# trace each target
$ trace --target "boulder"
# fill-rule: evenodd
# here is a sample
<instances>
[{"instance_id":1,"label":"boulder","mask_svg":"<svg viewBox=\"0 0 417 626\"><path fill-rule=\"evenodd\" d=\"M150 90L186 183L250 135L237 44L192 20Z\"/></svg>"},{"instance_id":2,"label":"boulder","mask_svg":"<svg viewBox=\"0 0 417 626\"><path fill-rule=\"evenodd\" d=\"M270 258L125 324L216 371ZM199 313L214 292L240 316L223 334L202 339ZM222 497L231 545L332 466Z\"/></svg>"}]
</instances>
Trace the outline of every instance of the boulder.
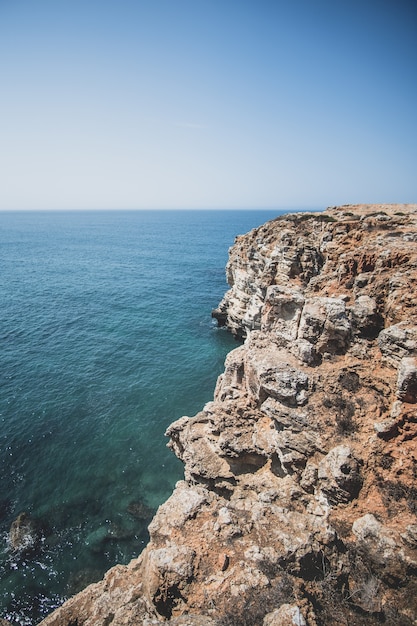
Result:
<instances>
[{"instance_id":1,"label":"boulder","mask_svg":"<svg viewBox=\"0 0 417 626\"><path fill-rule=\"evenodd\" d=\"M405 321L386 328L379 333L378 340L379 347L384 358L388 363L394 367L398 367L400 362L403 358L417 355L417 326L411 325Z\"/></svg>"},{"instance_id":2,"label":"boulder","mask_svg":"<svg viewBox=\"0 0 417 626\"><path fill-rule=\"evenodd\" d=\"M347 502L358 496L362 483L362 479L360 475L360 463L354 456L350 447L346 445L341 445L332 449L323 459L320 463L318 469L318 478L320 482L320 488L323 493L332 504Z\"/></svg>"},{"instance_id":3,"label":"boulder","mask_svg":"<svg viewBox=\"0 0 417 626\"><path fill-rule=\"evenodd\" d=\"M302 406L306 404L308 400L309 377L302 371L292 367L286 363L282 363L259 372L259 381L260 387L259 396L261 400L267 397L271 397L277 399L283 404L290 407Z\"/></svg>"},{"instance_id":4,"label":"boulder","mask_svg":"<svg viewBox=\"0 0 417 626\"><path fill-rule=\"evenodd\" d=\"M304 356L306 349L305 341L309 343L314 347L314 351L320 355L327 353L332 354L341 354L345 352L349 345L351 334L351 325L348 316L344 300L340 298L320 297L307 298L301 316L297 338L302 347L300 351L300 358L307 358Z\"/></svg>"},{"instance_id":5,"label":"boulder","mask_svg":"<svg viewBox=\"0 0 417 626\"><path fill-rule=\"evenodd\" d=\"M417 357L404 357L401 361L398 371L397 384L397 398L403 402L412 403L417 403Z\"/></svg>"},{"instance_id":6,"label":"boulder","mask_svg":"<svg viewBox=\"0 0 417 626\"><path fill-rule=\"evenodd\" d=\"M352 526L352 531L361 549L366 551L368 559L371 562L376 576L386 581L390 585L398 585L404 577L408 569L415 567L417 564L415 559L408 560L404 555L402 537L395 531L378 521L373 514L369 513L355 520ZM409 527L407 529L407 535L410 536Z\"/></svg>"},{"instance_id":7,"label":"boulder","mask_svg":"<svg viewBox=\"0 0 417 626\"><path fill-rule=\"evenodd\" d=\"M355 299L354 306L352 310L352 321L353 331L362 337L372 339L376 338L384 326L384 321L382 316L379 312L377 303L375 299L367 295L361 295Z\"/></svg>"},{"instance_id":8,"label":"boulder","mask_svg":"<svg viewBox=\"0 0 417 626\"><path fill-rule=\"evenodd\" d=\"M267 288L262 315L262 328L272 329L273 328L277 335L287 342L294 341L297 336L298 328L301 315L305 300L301 292L297 289L293 289L279 285L272 285Z\"/></svg>"}]
</instances>

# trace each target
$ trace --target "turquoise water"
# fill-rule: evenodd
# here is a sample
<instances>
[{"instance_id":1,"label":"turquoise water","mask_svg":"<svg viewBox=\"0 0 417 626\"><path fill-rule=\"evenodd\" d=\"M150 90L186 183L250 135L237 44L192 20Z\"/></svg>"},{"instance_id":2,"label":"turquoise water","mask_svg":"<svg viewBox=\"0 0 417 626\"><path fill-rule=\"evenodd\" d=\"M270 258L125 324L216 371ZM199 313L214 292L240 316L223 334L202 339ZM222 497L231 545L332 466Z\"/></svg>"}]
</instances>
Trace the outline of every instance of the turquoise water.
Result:
<instances>
[{"instance_id":1,"label":"turquoise water","mask_svg":"<svg viewBox=\"0 0 417 626\"><path fill-rule=\"evenodd\" d=\"M153 512L170 494L176 481L182 478L182 465L166 447L165 428L178 417L195 414L211 397L227 352L237 345L228 333L214 325L210 314L226 290L225 269L228 249L235 237L277 215L274 211L140 211L136 212L38 212L0 213L0 292L2 311L0 318L1 369L0 420L0 615L17 624L34 624L83 585L98 579L114 563L126 563L140 553L147 541L147 525ZM6 538L12 522L24 510L36 524L39 541L32 552L13 553Z\"/></svg>"}]
</instances>

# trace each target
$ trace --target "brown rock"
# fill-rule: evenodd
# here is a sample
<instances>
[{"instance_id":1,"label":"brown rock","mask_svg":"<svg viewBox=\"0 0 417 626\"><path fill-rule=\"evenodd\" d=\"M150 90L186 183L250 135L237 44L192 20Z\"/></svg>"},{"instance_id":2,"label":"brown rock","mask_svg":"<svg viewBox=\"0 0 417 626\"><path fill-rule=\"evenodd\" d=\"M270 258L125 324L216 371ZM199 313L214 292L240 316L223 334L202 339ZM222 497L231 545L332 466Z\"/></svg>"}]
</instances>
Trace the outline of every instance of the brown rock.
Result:
<instances>
[{"instance_id":1,"label":"brown rock","mask_svg":"<svg viewBox=\"0 0 417 626\"><path fill-rule=\"evenodd\" d=\"M212 400L195 417L182 417L169 427L170 446L184 464L184 477L150 523L150 543L138 559L109 571L102 582L91 585L44 620L43 626L105 626L175 624L179 626L250 624L267 626L352 624L374 626L381 623L412 626L417 616L417 486L417 420L416 416L417 298L417 205L349 205L320 212L282 216L237 239L228 256L227 275L230 289L212 315L246 342L228 355Z\"/></svg>"},{"instance_id":2,"label":"brown rock","mask_svg":"<svg viewBox=\"0 0 417 626\"><path fill-rule=\"evenodd\" d=\"M228 555L224 553L221 553L219 556L219 560L218 560L221 571L225 571L229 566L230 560Z\"/></svg>"}]
</instances>

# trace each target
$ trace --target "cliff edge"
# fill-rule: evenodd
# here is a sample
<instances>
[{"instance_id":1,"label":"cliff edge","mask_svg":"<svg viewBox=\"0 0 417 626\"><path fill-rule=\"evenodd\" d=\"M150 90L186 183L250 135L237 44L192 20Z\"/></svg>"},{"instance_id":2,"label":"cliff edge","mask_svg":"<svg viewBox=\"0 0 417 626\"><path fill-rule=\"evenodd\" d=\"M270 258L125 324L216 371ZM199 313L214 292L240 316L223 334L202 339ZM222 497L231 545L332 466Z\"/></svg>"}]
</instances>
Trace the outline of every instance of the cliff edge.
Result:
<instances>
[{"instance_id":1,"label":"cliff edge","mask_svg":"<svg viewBox=\"0 0 417 626\"><path fill-rule=\"evenodd\" d=\"M227 273L230 289L212 315L245 342L228 355L212 400L195 417L183 417L168 428L171 448L184 464L184 477L150 523L150 542L142 554L127 566L112 567L101 582L91 585L41 622L42 626L119 626L128 624L193 626L386 625L417 625L417 291L417 205L356 205L331 208L322 213L299 213L282 216L238 238L230 251Z\"/></svg>"}]
</instances>

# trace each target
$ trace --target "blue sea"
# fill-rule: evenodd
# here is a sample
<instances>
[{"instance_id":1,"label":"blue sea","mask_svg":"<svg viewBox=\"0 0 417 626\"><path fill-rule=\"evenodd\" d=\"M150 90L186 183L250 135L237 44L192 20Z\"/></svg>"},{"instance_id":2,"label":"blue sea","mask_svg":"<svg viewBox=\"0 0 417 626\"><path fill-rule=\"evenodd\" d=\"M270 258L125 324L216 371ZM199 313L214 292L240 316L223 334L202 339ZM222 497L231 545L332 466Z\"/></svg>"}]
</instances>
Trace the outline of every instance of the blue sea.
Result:
<instances>
[{"instance_id":1,"label":"blue sea","mask_svg":"<svg viewBox=\"0 0 417 626\"><path fill-rule=\"evenodd\" d=\"M183 477L182 465L167 447L164 432L169 424L184 415L194 415L212 398L217 376L222 371L225 356L237 343L225 330L217 328L210 316L226 290L225 271L228 250L236 237L278 215L273 211L77 211L71 212L0 212L1 383L0 406L0 616L22 625L35 624L72 594L101 577L108 568L138 556L148 541L147 526L157 507L168 498L177 480ZM8 539L11 523L24 511L36 527L37 544L31 551L13 552Z\"/></svg>"}]
</instances>

